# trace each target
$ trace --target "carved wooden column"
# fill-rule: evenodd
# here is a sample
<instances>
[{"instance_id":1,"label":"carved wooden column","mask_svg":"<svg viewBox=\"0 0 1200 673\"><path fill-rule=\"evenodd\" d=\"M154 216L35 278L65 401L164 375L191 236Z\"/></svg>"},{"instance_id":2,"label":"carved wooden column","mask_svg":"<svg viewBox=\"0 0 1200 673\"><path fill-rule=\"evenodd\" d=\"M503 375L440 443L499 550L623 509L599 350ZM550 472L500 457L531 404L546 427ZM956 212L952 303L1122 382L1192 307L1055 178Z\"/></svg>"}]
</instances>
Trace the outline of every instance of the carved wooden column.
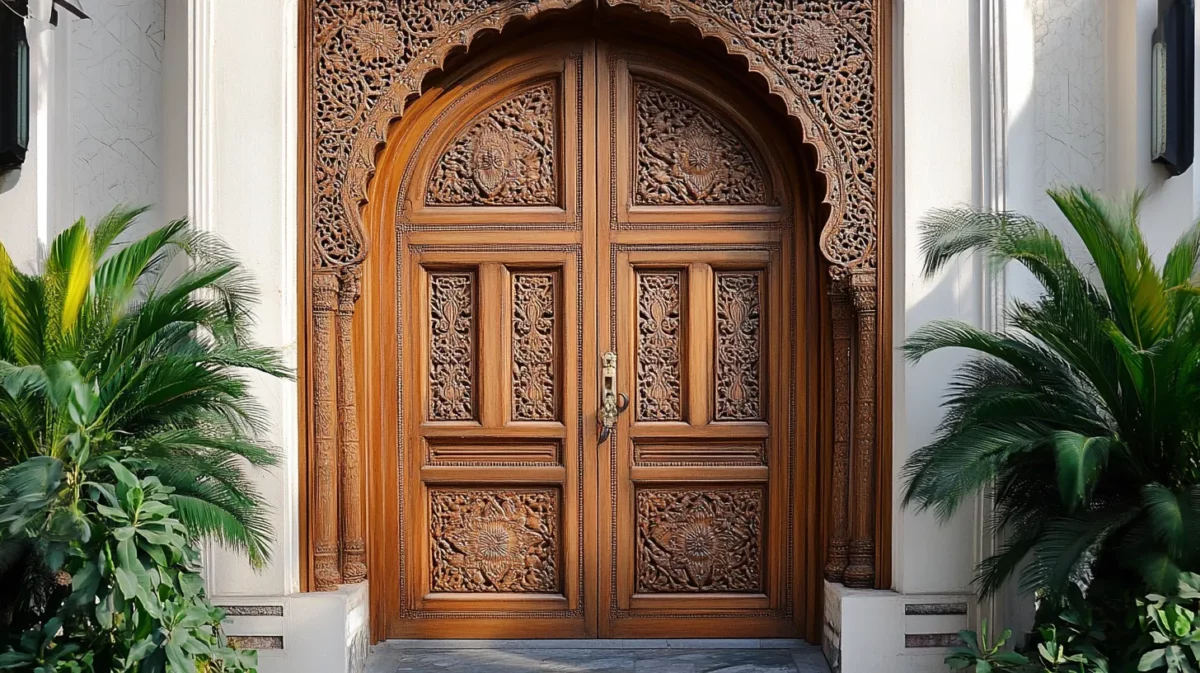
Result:
<instances>
[{"instance_id":1,"label":"carved wooden column","mask_svg":"<svg viewBox=\"0 0 1200 673\"><path fill-rule=\"evenodd\" d=\"M341 570L343 582L349 584L365 581L367 577L365 541L365 523L358 421L356 403L356 382L352 327L355 306L360 294L360 266L348 266L341 272L336 322L337 330L337 350L339 434L340 482Z\"/></svg>"},{"instance_id":2,"label":"carved wooden column","mask_svg":"<svg viewBox=\"0 0 1200 673\"><path fill-rule=\"evenodd\" d=\"M824 576L830 582L842 582L848 561L849 526L848 515L850 465L851 417L852 324L854 316L845 280L836 282L830 287L831 315L833 346L833 442L831 492L829 501L832 515L831 526Z\"/></svg>"},{"instance_id":3,"label":"carved wooden column","mask_svg":"<svg viewBox=\"0 0 1200 673\"><path fill-rule=\"evenodd\" d=\"M855 394L854 433L851 466L851 519L848 558L849 564L844 573L844 585L856 588L872 588L875 581L874 519L875 515L874 472L876 413L876 358L877 328L876 273L874 269L859 268L850 273L850 292L857 315L857 361L855 369Z\"/></svg>"},{"instance_id":4,"label":"carved wooden column","mask_svg":"<svg viewBox=\"0 0 1200 673\"><path fill-rule=\"evenodd\" d=\"M338 416L335 383L336 357L334 335L335 313L338 307L339 279L334 273L318 272L312 275L312 374L315 478L312 484L314 500L310 511L312 518L313 573L316 589L320 591L335 590L343 579L339 563L338 478L337 432L336 421Z\"/></svg>"}]
</instances>

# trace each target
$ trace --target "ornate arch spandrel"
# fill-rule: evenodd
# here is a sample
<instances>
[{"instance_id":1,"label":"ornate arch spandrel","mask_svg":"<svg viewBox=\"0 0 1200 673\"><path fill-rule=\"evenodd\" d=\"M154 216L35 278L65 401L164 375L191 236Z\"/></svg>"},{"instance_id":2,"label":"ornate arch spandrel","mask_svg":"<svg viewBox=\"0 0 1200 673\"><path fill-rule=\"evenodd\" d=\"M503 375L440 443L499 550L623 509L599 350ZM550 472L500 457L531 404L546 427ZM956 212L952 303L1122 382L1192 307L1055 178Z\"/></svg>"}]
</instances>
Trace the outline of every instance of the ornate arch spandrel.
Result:
<instances>
[{"instance_id":1,"label":"ornate arch spandrel","mask_svg":"<svg viewBox=\"0 0 1200 673\"><path fill-rule=\"evenodd\" d=\"M817 150L817 169L828 182L824 201L831 208L820 236L820 248L838 277L847 267L876 267L878 174L877 87L878 0L787 0L765 3L754 0L602 0L610 5L635 7L694 27L705 37L720 40L729 53L743 58L800 123L806 142ZM590 0L313 0L311 68L314 178L312 212L313 266L324 268L360 263L367 252L360 213L375 166L375 157L391 123L401 117L408 102L419 93L423 77L438 69L453 50L466 47L482 31L499 30L516 18L531 18L548 10L569 8Z\"/></svg>"},{"instance_id":2,"label":"ornate arch spandrel","mask_svg":"<svg viewBox=\"0 0 1200 673\"><path fill-rule=\"evenodd\" d=\"M772 94L780 98L817 154L816 169L826 179L824 202L830 208L819 237L819 246L835 280L852 280L858 318L854 374L856 392L879 398L874 369L879 340L872 304L862 295L880 292L877 276L881 193L881 22L888 0L489 0L308 0L306 12L308 119L308 242L313 274L354 270L368 254L361 215L379 148L384 143L389 126L403 115L406 105L420 94L424 76L440 69L451 52L466 48L481 32L502 30L509 22L591 2L633 8L691 26L704 37L718 40L730 54L744 58L750 71L761 76ZM872 465L863 452L875 452L877 422L854 422L853 463L861 469ZM309 361L351 361L353 345L318 339L310 343ZM866 566L870 548L858 544L854 584L869 585L876 569ZM874 508L875 499L864 493L866 476L859 474L850 519ZM338 416L353 419L352 381L336 386ZM317 442L315 460L320 465L323 451L336 454L339 448ZM869 521L858 517L856 531L862 543ZM338 520L336 513L327 513L317 521ZM340 539L337 551L343 553L347 540ZM356 475L343 475L344 482L361 478ZM358 437L351 427L343 435Z\"/></svg>"}]
</instances>

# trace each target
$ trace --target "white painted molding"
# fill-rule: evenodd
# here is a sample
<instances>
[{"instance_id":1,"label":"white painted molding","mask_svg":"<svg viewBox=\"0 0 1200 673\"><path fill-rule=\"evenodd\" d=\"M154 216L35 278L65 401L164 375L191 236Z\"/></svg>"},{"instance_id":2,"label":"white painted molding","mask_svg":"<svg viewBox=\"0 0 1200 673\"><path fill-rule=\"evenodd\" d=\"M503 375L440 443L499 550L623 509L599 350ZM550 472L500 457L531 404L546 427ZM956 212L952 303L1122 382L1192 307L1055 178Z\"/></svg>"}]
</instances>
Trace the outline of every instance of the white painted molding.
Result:
<instances>
[{"instance_id":1,"label":"white painted molding","mask_svg":"<svg viewBox=\"0 0 1200 673\"><path fill-rule=\"evenodd\" d=\"M1007 210L1007 134L1008 120L1006 29L1005 0L986 0L980 4L977 63L979 106L979 206L998 213ZM981 257L976 260L980 282L980 327L986 330L1003 329L1006 299L1005 270L1001 268L989 268L989 262ZM974 564L996 553L999 541L990 528L994 507L989 486L975 499L973 532ZM1002 611L998 597L993 596L981 601L974 612L975 628L983 618L995 626Z\"/></svg>"},{"instance_id":2,"label":"white painted molding","mask_svg":"<svg viewBox=\"0 0 1200 673\"><path fill-rule=\"evenodd\" d=\"M210 147L213 93L210 51L212 47L210 35L212 9L210 0L187 0L187 50L187 215L193 226L200 230L213 232L212 203L212 164ZM214 543L206 538L201 544L201 575L210 592L214 586Z\"/></svg>"},{"instance_id":3,"label":"white painted molding","mask_svg":"<svg viewBox=\"0 0 1200 673\"><path fill-rule=\"evenodd\" d=\"M193 225L205 231L212 231L211 170L212 163L210 147L213 91L211 62L209 54L212 47L210 34L212 6L210 0L189 0L187 4L188 12L187 30L188 78L188 215Z\"/></svg>"},{"instance_id":4,"label":"white painted molding","mask_svg":"<svg viewBox=\"0 0 1200 673\"><path fill-rule=\"evenodd\" d=\"M298 291L297 246L299 241L298 178L299 96L299 0L283 0L283 20L281 27L285 58L281 59L284 100L281 124L283 129L281 154L284 158L283 180L284 192L279 213L285 234L280 248L282 255L280 267L288 283L280 294L284 317L281 328L285 334L281 342L293 344L287 355L291 365L295 367L298 321ZM286 457L281 468L285 471L287 490L285 529L277 537L280 544L277 552L283 564L284 591L288 593L299 592L301 587L300 564L300 491L298 386L285 386L285 398L282 402L281 426L279 430Z\"/></svg>"}]
</instances>

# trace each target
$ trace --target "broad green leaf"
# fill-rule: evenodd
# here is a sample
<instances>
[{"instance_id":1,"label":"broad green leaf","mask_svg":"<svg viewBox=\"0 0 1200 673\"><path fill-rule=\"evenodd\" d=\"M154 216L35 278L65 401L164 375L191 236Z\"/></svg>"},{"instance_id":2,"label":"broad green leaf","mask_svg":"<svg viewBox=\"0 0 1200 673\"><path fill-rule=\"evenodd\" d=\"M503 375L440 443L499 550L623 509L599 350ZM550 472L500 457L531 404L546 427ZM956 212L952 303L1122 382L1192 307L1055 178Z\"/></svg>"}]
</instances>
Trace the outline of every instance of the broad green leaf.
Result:
<instances>
[{"instance_id":1,"label":"broad green leaf","mask_svg":"<svg viewBox=\"0 0 1200 673\"><path fill-rule=\"evenodd\" d=\"M1166 665L1166 648L1160 648L1146 652L1140 657L1137 669L1139 671L1151 671L1162 666Z\"/></svg>"},{"instance_id":2,"label":"broad green leaf","mask_svg":"<svg viewBox=\"0 0 1200 673\"><path fill-rule=\"evenodd\" d=\"M1086 437L1078 433L1066 431L1062 431L1054 433L1054 443L1060 492L1070 511L1085 505L1090 498L1098 477L1107 462L1113 442L1112 437Z\"/></svg>"}]
</instances>

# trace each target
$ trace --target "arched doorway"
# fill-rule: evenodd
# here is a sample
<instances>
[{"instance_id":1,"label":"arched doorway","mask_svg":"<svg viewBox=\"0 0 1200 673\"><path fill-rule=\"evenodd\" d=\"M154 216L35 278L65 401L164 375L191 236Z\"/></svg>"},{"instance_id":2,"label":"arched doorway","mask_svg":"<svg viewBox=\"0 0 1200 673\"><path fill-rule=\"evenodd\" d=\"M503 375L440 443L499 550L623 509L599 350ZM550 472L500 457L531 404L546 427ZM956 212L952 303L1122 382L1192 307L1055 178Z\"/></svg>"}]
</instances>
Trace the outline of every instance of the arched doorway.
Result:
<instances>
[{"instance_id":1,"label":"arched doorway","mask_svg":"<svg viewBox=\"0 0 1200 673\"><path fill-rule=\"evenodd\" d=\"M787 632L820 639L822 580L859 588L890 587L891 496L888 85L890 0L784 0L777 4L721 0L473 0L403 3L387 0L304 0L302 11L301 217L306 223L302 248L301 566L304 590L330 591L371 578L371 636L642 635L655 628L670 635ZM487 413L536 433L536 423L567 425L575 408L576 476L565 467L565 428L556 465L545 465L552 441L528 460L481 466L474 478L425 469L459 492L504 479L503 467L539 470L523 484L552 482L562 513L578 502L571 537L564 522L552 533L562 544L553 573L559 592L432 592L434 545L413 552L402 526L432 524L431 506L419 517L401 506L414 491L402 489L410 462L435 459L405 453L452 423L483 422L483 407L471 407L469 420L440 421L410 437L400 401L428 413L431 363L408 369L401 329L414 314L399 290L425 287L440 268L477 291L485 280L508 303L471 328L491 340L489 364L475 349L470 371L490 378L491 400L505 400L495 382L539 360L513 361L513 321L513 280L524 273L554 286L555 330L569 330L572 305L583 346L574 370L552 359L556 421L512 419L516 393ZM713 589L709 559L666 563L685 592L638 593L636 535L655 543L667 533L632 524L638 484L674 483L641 467L678 468L680 482L726 484L725 468L763 468L741 458L717 465L645 461L692 441L684 432L638 454L637 428L626 411L605 454L594 426L600 394L599 357L607 345L618 354L618 388L627 394L637 375L621 351L642 344L632 298L641 284L678 281L683 310L704 318L698 328L681 318L681 354L699 357L701 379L679 373L688 419L651 421L664 429L694 425L693 409L703 409L708 426L727 427L750 421L714 418L719 400L697 386L717 380L716 278L721 272L758 276L760 330L784 321L792 333L757 340L759 350L786 342L796 351L787 370L771 350L759 381L767 478L758 480L769 503L763 535L776 535L775 484L787 484L791 541L784 545L761 538L763 596ZM489 68L495 74L541 48L571 42L591 44L592 54L545 72L586 84L574 98L558 93L554 153L554 196L519 204L544 165L528 143L479 155L492 177L440 180L442 197L400 195L418 145L431 143L424 171L493 110L463 88L465 81ZM711 193L733 193L714 177L673 168L684 159L730 151L722 142L686 138L663 158L625 141L638 122L616 114L614 103L636 117L637 96L614 85L620 64L600 54L632 40L666 47L628 60L624 82L642 77L715 120L719 140L741 143L775 203L713 203ZM771 262L716 259L717 251L749 253L774 231L793 305L781 310L763 302L780 294ZM787 407L791 476L782 481L770 461L780 418L772 408L780 376L790 376L795 400ZM406 255L448 245L474 245L474 257L436 259L414 281ZM641 196L635 177L623 191L615 176L644 159L656 176ZM485 246L495 253L563 253L575 245L575 267L544 257L484 260ZM459 608L490 594L466 614L425 609L416 599L440 601L462 593ZM497 501L470 517L502 529L513 507ZM439 562L478 566L458 549ZM501 561L479 577L511 572L516 561ZM655 258L689 243L694 257ZM573 305L564 284L583 269ZM566 356L564 332L554 331L555 357ZM475 141L448 164L468 166ZM531 609L485 610L506 599ZM695 328L711 336L708 347L687 336ZM700 496L701 512L720 509L711 496ZM753 208L787 213L775 222ZM536 92L521 104L545 107ZM578 151L574 164L562 160L570 146ZM520 441L502 437L506 451ZM692 305L702 293L712 304Z\"/></svg>"},{"instance_id":2,"label":"arched doorway","mask_svg":"<svg viewBox=\"0 0 1200 673\"><path fill-rule=\"evenodd\" d=\"M415 103L388 136L364 218L377 251L364 264L362 368L376 384L368 398L376 422L366 433L371 473L372 618L381 637L797 637L804 634L816 567L811 547L821 513L814 508L816 404L822 384L819 299L826 274L814 248L812 179L776 111L701 55L634 46L609 33L583 32L547 45L546 32L507 42L457 66ZM630 403L603 442L597 421L608 390Z\"/></svg>"}]
</instances>

